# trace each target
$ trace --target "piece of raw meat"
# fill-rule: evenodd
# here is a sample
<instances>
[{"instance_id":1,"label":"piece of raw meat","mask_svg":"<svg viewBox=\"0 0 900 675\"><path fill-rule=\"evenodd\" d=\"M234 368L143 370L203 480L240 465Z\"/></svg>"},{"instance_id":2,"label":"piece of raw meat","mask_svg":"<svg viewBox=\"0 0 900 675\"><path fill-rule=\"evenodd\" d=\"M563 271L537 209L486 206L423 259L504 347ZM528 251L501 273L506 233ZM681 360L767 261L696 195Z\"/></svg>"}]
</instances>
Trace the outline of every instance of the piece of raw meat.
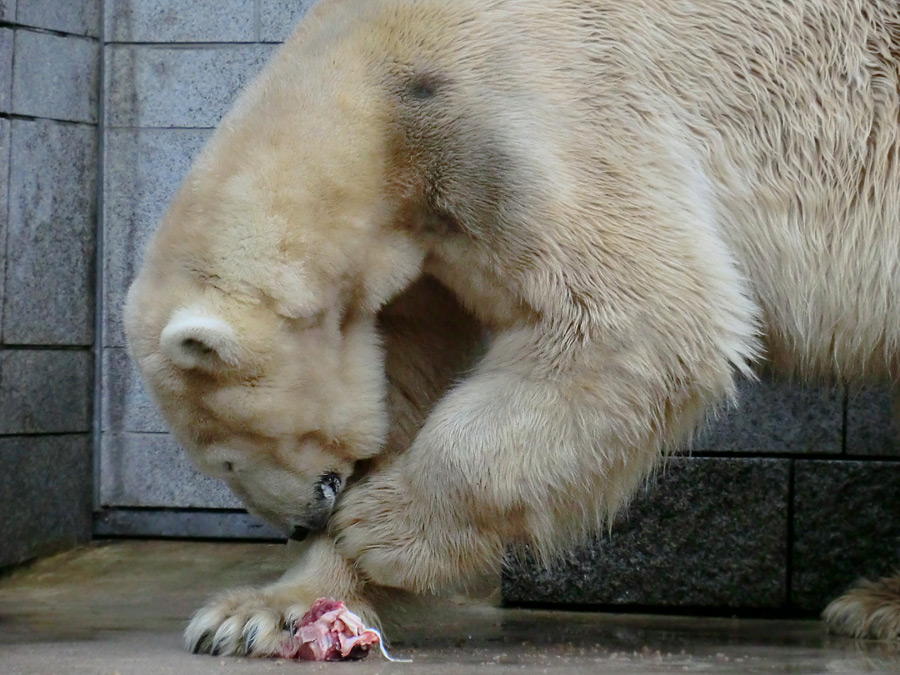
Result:
<instances>
[{"instance_id":1,"label":"piece of raw meat","mask_svg":"<svg viewBox=\"0 0 900 675\"><path fill-rule=\"evenodd\" d=\"M328 598L320 598L314 602L309 611L291 627L293 637L289 644L282 647L281 656L288 659L323 661L359 660L365 658L372 647L377 645L386 658L393 661L384 648L380 634L376 630L366 627L358 616L347 609L343 602Z\"/></svg>"}]
</instances>

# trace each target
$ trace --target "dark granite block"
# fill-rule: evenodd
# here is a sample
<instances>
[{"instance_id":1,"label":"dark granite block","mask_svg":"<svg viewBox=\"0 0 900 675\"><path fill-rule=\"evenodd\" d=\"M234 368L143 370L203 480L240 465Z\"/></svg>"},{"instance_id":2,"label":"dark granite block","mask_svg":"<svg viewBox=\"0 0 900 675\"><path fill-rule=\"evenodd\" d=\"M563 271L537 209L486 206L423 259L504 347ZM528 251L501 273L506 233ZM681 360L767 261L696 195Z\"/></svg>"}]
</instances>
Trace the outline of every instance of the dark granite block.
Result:
<instances>
[{"instance_id":1,"label":"dark granite block","mask_svg":"<svg viewBox=\"0 0 900 675\"><path fill-rule=\"evenodd\" d=\"M249 44L182 48L169 48L161 46L139 46L113 45L105 50L106 66L106 122L109 127L215 127L240 91L263 67L275 49L270 45Z\"/></svg>"},{"instance_id":2,"label":"dark granite block","mask_svg":"<svg viewBox=\"0 0 900 675\"><path fill-rule=\"evenodd\" d=\"M68 37L17 28L15 32L12 104L13 112L17 114L62 120L97 123L99 73L99 46L96 40L77 37Z\"/></svg>"},{"instance_id":3,"label":"dark granite block","mask_svg":"<svg viewBox=\"0 0 900 675\"><path fill-rule=\"evenodd\" d=\"M792 603L803 609L819 610L860 577L884 575L896 570L900 561L900 462L812 461L797 460L795 469Z\"/></svg>"},{"instance_id":4,"label":"dark granite block","mask_svg":"<svg viewBox=\"0 0 900 675\"><path fill-rule=\"evenodd\" d=\"M738 408L727 407L698 438L693 448L694 451L770 453L840 453L842 449L843 389L802 385L765 379L759 382L740 380L738 390Z\"/></svg>"},{"instance_id":5,"label":"dark granite block","mask_svg":"<svg viewBox=\"0 0 900 675\"><path fill-rule=\"evenodd\" d=\"M848 398L847 411L846 452L850 455L875 456L900 456L900 388L892 390L889 384L868 386L858 391L851 392Z\"/></svg>"},{"instance_id":6,"label":"dark granite block","mask_svg":"<svg viewBox=\"0 0 900 675\"><path fill-rule=\"evenodd\" d=\"M212 131L201 129L112 129L107 131L105 151L104 220L105 235L104 276L104 345L118 347L126 345L120 315L126 293L136 273L145 249L168 205L193 161Z\"/></svg>"},{"instance_id":7,"label":"dark granite block","mask_svg":"<svg viewBox=\"0 0 900 675\"><path fill-rule=\"evenodd\" d=\"M602 535L586 547L574 551L552 569L545 570L526 560L503 573L503 597L509 603L545 603L647 606L778 608L786 603L787 509L790 459L673 458L653 489L638 497L625 514L617 520L610 535Z\"/></svg>"},{"instance_id":8,"label":"dark granite block","mask_svg":"<svg viewBox=\"0 0 900 675\"><path fill-rule=\"evenodd\" d=\"M22 350L0 350L0 434L50 433L90 432L93 384L92 354L87 351Z\"/></svg>"},{"instance_id":9,"label":"dark granite block","mask_svg":"<svg viewBox=\"0 0 900 675\"><path fill-rule=\"evenodd\" d=\"M105 39L109 42L150 42L167 43L190 42L255 42L255 0L149 0L107 0L105 16L106 26Z\"/></svg>"},{"instance_id":10,"label":"dark granite block","mask_svg":"<svg viewBox=\"0 0 900 675\"><path fill-rule=\"evenodd\" d=\"M135 365L123 348L105 348L102 375L102 431L133 432L150 432L157 433L169 431L155 403L147 392L142 379Z\"/></svg>"},{"instance_id":11,"label":"dark granite block","mask_svg":"<svg viewBox=\"0 0 900 675\"><path fill-rule=\"evenodd\" d=\"M101 8L101 0L24 0L18 3L17 22L23 25L37 27L62 32L80 35L97 36L99 31Z\"/></svg>"},{"instance_id":12,"label":"dark granite block","mask_svg":"<svg viewBox=\"0 0 900 675\"><path fill-rule=\"evenodd\" d=\"M10 196L7 277L3 324L3 339L6 344L89 345L94 341L94 278L97 160L96 154L97 130L93 127L44 121L13 120L11 138Z\"/></svg>"},{"instance_id":13,"label":"dark granite block","mask_svg":"<svg viewBox=\"0 0 900 675\"><path fill-rule=\"evenodd\" d=\"M239 508L244 506L230 491L225 483L203 475L194 468L185 452L169 434L133 434L103 433L101 445L101 506L213 508Z\"/></svg>"},{"instance_id":14,"label":"dark granite block","mask_svg":"<svg viewBox=\"0 0 900 675\"><path fill-rule=\"evenodd\" d=\"M85 435L20 437L0 437L0 460L3 464L0 478L0 566L18 563L31 558L60 551L89 540L91 532L92 473L93 469L90 437Z\"/></svg>"}]
</instances>

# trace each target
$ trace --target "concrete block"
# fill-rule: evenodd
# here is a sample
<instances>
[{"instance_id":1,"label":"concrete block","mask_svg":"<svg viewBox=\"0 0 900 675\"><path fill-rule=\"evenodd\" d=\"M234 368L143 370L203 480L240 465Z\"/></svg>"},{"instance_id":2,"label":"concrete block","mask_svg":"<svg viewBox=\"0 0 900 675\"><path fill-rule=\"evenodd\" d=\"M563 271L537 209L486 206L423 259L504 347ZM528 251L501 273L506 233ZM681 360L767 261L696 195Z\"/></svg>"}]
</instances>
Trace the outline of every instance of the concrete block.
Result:
<instances>
[{"instance_id":1,"label":"concrete block","mask_svg":"<svg viewBox=\"0 0 900 675\"><path fill-rule=\"evenodd\" d=\"M844 396L843 389L768 380L757 382L743 380L739 383L737 408L727 407L698 438L693 447L695 451L762 453L840 453L842 449L843 406Z\"/></svg>"},{"instance_id":2,"label":"concrete block","mask_svg":"<svg viewBox=\"0 0 900 675\"><path fill-rule=\"evenodd\" d=\"M785 605L787 595L786 576L788 529L787 512L790 459L673 458L654 486L639 497L617 521L610 534L598 536L591 544L573 551L548 570L537 565L526 555L503 574L503 597L507 602L591 605L775 608Z\"/></svg>"},{"instance_id":3,"label":"concrete block","mask_svg":"<svg viewBox=\"0 0 900 675\"><path fill-rule=\"evenodd\" d=\"M93 358L88 350L6 350L0 351L0 434L69 433L90 431L93 387Z\"/></svg>"},{"instance_id":4,"label":"concrete block","mask_svg":"<svg viewBox=\"0 0 900 675\"><path fill-rule=\"evenodd\" d=\"M9 210L8 206L10 153L10 121L4 118L0 118L0 343L2 343L3 327L3 312L5 292L6 252L6 246L8 226Z\"/></svg>"},{"instance_id":5,"label":"concrete block","mask_svg":"<svg viewBox=\"0 0 900 675\"><path fill-rule=\"evenodd\" d=\"M102 383L102 431L164 433L168 430L135 365L123 348L105 348L103 352Z\"/></svg>"},{"instance_id":6,"label":"concrete block","mask_svg":"<svg viewBox=\"0 0 900 675\"><path fill-rule=\"evenodd\" d=\"M205 129L157 130L112 129L107 131L105 148L104 225L105 229L104 280L104 331L103 342L104 346L123 347L125 343L121 320L121 312L127 291L137 271L145 249L170 201L188 170L193 158L198 154L211 132Z\"/></svg>"},{"instance_id":7,"label":"concrete block","mask_svg":"<svg viewBox=\"0 0 900 675\"><path fill-rule=\"evenodd\" d=\"M93 340L97 151L97 128L88 126L65 124L48 121L13 120L11 132L10 202L3 336L5 344L90 345Z\"/></svg>"},{"instance_id":8,"label":"concrete block","mask_svg":"<svg viewBox=\"0 0 900 675\"><path fill-rule=\"evenodd\" d=\"M20 29L15 31L12 104L13 113L51 119L97 123L97 113L99 70L99 47L97 42L86 38L61 36Z\"/></svg>"},{"instance_id":9,"label":"concrete block","mask_svg":"<svg viewBox=\"0 0 900 675\"><path fill-rule=\"evenodd\" d=\"M850 393L847 405L846 451L849 455L872 456L900 456L900 387L892 388L888 383L880 385L871 385Z\"/></svg>"},{"instance_id":10,"label":"concrete block","mask_svg":"<svg viewBox=\"0 0 900 675\"><path fill-rule=\"evenodd\" d=\"M27 26L37 27L55 31L95 37L99 35L101 8L101 0L21 0L18 4L16 19L17 23Z\"/></svg>"},{"instance_id":11,"label":"concrete block","mask_svg":"<svg viewBox=\"0 0 900 675\"><path fill-rule=\"evenodd\" d=\"M6 28L0 28L0 113L7 113L11 112L11 104L12 84L13 78L12 73L14 34L13 30Z\"/></svg>"},{"instance_id":12,"label":"concrete block","mask_svg":"<svg viewBox=\"0 0 900 675\"><path fill-rule=\"evenodd\" d=\"M291 35L302 17L314 3L316 0L260 0L260 41L265 42L283 42Z\"/></svg>"},{"instance_id":13,"label":"concrete block","mask_svg":"<svg viewBox=\"0 0 900 675\"><path fill-rule=\"evenodd\" d=\"M261 70L275 48L270 45L247 45L188 48L114 45L106 49L107 95L107 125L113 127L214 127L229 108L240 90Z\"/></svg>"},{"instance_id":14,"label":"concrete block","mask_svg":"<svg viewBox=\"0 0 900 675\"><path fill-rule=\"evenodd\" d=\"M16 0L0 0L0 21L13 23L15 21L16 11Z\"/></svg>"},{"instance_id":15,"label":"concrete block","mask_svg":"<svg viewBox=\"0 0 900 675\"><path fill-rule=\"evenodd\" d=\"M256 41L255 28L255 0L194 0L190 3L183 0L108 0L106 4L104 39L109 42L148 42L171 43L212 42L252 42Z\"/></svg>"},{"instance_id":16,"label":"concrete block","mask_svg":"<svg viewBox=\"0 0 900 675\"><path fill-rule=\"evenodd\" d=\"M240 508L244 506L230 491L225 483L200 474L192 465L186 453L169 434L136 434L107 432L102 435L100 477L102 506L213 508Z\"/></svg>"},{"instance_id":17,"label":"concrete block","mask_svg":"<svg viewBox=\"0 0 900 675\"><path fill-rule=\"evenodd\" d=\"M818 611L861 577L877 577L895 571L900 560L900 463L871 461L816 461L796 460L794 481L794 513L792 603L799 608Z\"/></svg>"},{"instance_id":18,"label":"concrete block","mask_svg":"<svg viewBox=\"0 0 900 675\"><path fill-rule=\"evenodd\" d=\"M91 535L91 511L93 467L90 438L86 435L64 436L0 437L0 460L4 464L0 476L0 555L0 566L15 564L35 557L52 554L88 541Z\"/></svg>"}]
</instances>

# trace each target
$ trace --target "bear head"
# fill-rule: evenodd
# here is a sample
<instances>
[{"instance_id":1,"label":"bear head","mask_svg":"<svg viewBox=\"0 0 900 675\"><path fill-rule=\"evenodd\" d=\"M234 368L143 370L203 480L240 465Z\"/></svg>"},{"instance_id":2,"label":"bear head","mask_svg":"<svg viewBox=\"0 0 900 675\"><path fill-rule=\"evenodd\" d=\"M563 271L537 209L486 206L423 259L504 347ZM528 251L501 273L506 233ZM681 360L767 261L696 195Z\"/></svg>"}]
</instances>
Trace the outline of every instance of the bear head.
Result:
<instances>
[{"instance_id":1,"label":"bear head","mask_svg":"<svg viewBox=\"0 0 900 675\"><path fill-rule=\"evenodd\" d=\"M528 118L509 108L510 90L522 91L511 72L525 82L534 69L514 59L492 94L487 79L504 49L484 51L463 7L437 2L350 2L335 0L317 5L256 81L243 93L194 164L158 229L127 299L124 318L128 346L173 433L202 472L224 479L249 508L289 533L323 527L356 462L379 453L388 432L384 360L377 330L377 312L441 259L442 281L473 308L471 297L487 298L478 309L487 326L510 322L512 313L529 311L527 301L509 289L538 245L523 230L513 237L502 236L501 214L512 220L550 184L530 175L519 182L533 187L520 192L513 177L517 151L539 146L520 123Z\"/></svg>"}]
</instances>

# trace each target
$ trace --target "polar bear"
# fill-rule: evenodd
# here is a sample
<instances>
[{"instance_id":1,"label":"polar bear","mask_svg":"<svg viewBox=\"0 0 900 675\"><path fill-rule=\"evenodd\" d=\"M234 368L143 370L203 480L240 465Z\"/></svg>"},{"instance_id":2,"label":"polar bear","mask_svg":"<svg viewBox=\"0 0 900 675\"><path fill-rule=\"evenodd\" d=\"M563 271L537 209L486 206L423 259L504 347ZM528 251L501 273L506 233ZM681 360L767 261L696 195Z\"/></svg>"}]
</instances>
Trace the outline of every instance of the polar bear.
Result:
<instances>
[{"instance_id":1,"label":"polar bear","mask_svg":"<svg viewBox=\"0 0 900 675\"><path fill-rule=\"evenodd\" d=\"M369 589L386 586L421 592L451 586L498 567L505 545L525 541L546 557L608 522L665 453L680 447L759 362L803 377L900 378L900 10L894 0L847 3L842 0L720 0L704 3L660 0L321 0L223 121L173 200L128 297L125 322L130 349L173 431L199 468L226 481L248 506L298 539L313 531L297 564L275 585L228 593L195 614L185 636L191 650L224 654L275 654L285 637L285 624L321 595L340 597L372 621ZM837 630L864 636L896 637L900 628L898 579L863 586L830 606L826 617Z\"/></svg>"}]
</instances>

